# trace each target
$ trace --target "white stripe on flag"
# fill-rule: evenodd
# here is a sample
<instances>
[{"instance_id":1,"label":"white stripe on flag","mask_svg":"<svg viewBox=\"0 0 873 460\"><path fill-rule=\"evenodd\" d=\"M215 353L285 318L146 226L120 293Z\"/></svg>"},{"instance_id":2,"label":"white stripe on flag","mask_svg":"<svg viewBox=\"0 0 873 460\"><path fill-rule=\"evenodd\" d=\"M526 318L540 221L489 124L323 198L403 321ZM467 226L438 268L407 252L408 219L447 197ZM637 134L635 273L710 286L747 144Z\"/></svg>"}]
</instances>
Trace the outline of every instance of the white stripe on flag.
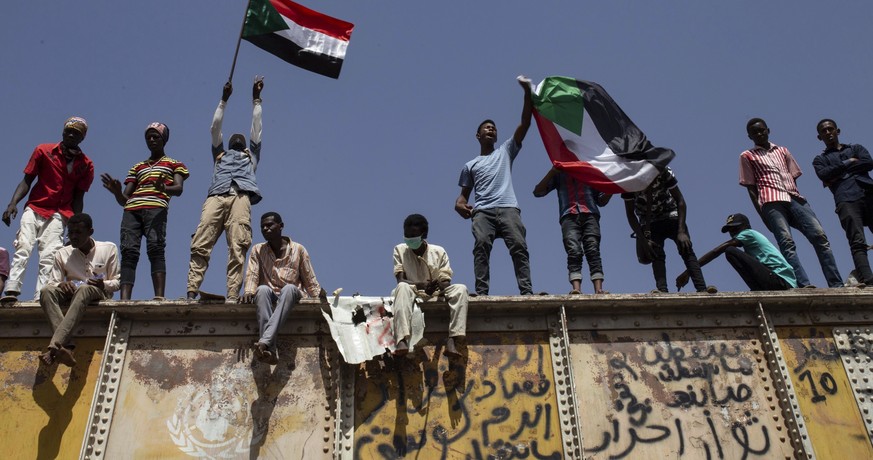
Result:
<instances>
[{"instance_id":1,"label":"white stripe on flag","mask_svg":"<svg viewBox=\"0 0 873 460\"><path fill-rule=\"evenodd\" d=\"M616 184L621 184L629 181L650 183L659 173L656 167L647 161L629 161L615 154L601 137L587 111L585 111L583 119L581 137L554 123L554 125L568 149L576 155L579 160L587 162L602 172Z\"/></svg>"},{"instance_id":2,"label":"white stripe on flag","mask_svg":"<svg viewBox=\"0 0 873 460\"><path fill-rule=\"evenodd\" d=\"M275 31L276 34L293 42L302 48L313 53L329 55L338 59L344 59L348 45L348 41L338 39L334 37L304 27L292 21L286 17L282 17L290 28L285 30Z\"/></svg>"}]
</instances>

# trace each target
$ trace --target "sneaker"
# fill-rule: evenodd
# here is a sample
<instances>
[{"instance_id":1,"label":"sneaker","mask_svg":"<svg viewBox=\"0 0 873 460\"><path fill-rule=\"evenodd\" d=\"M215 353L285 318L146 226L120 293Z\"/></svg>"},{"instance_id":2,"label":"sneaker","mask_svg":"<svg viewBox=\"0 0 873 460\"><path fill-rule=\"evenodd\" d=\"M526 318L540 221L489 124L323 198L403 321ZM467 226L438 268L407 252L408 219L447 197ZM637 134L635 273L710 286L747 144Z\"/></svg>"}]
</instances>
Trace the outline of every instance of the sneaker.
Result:
<instances>
[{"instance_id":1,"label":"sneaker","mask_svg":"<svg viewBox=\"0 0 873 460\"><path fill-rule=\"evenodd\" d=\"M574 289L569 292L569 295L581 295L582 293L581 291Z\"/></svg>"},{"instance_id":2,"label":"sneaker","mask_svg":"<svg viewBox=\"0 0 873 460\"><path fill-rule=\"evenodd\" d=\"M712 285L708 285L710 286L707 286L704 292L711 294L714 294L718 292L718 288Z\"/></svg>"}]
</instances>

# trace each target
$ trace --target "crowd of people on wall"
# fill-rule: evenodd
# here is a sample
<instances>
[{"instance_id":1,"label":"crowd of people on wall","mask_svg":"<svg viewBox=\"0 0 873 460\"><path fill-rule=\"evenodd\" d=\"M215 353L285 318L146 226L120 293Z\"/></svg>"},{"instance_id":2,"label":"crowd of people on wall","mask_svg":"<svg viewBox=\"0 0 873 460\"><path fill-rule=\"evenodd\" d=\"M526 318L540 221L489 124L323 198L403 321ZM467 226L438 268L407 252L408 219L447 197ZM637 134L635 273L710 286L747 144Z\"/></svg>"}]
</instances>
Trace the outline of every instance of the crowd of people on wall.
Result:
<instances>
[{"instance_id":1,"label":"crowd of people on wall","mask_svg":"<svg viewBox=\"0 0 873 460\"><path fill-rule=\"evenodd\" d=\"M7 250L0 247L0 302L15 302L22 293L22 278L35 245L40 264L34 294L50 321L54 335L40 359L45 364L76 365L72 334L87 305L120 293L121 300L131 300L142 239L145 238L155 300L164 299L166 288L165 249L170 198L182 195L189 172L185 164L166 155L165 149L171 129L160 121L147 124L144 138L150 156L132 166L123 181L102 173L101 182L123 209L120 231L120 254L114 242L93 241L93 219L83 212L85 195L94 180L94 165L80 147L89 129L83 117L70 117L64 124L60 142L36 145L1 220L8 226L19 215L17 205L27 196L20 219L11 262ZM665 240L673 239L686 268L675 280L678 289L691 281L698 292L715 293L717 287L707 284L701 268L722 254L752 291L813 288L796 250L791 228L797 229L812 244L829 288L844 286L822 224L795 184L802 170L787 148L769 142L770 131L764 119L752 118L745 127L753 146L739 155L739 184L745 187L756 211L776 240L776 245L751 227L748 217L740 213L730 214L721 230L731 238L699 258L695 254L686 222L687 208L674 171L665 167L645 190L622 194L628 223L636 238L638 261L652 266L655 283L653 294L668 292ZM226 301L255 304L260 336L253 346L256 359L269 364L278 363L277 335L295 304L305 297L326 299L326 293L317 280L307 249L283 234L284 224L279 212L265 212L258 221L264 242L252 245L251 206L261 200L256 174L261 158L263 80L257 77L252 87L252 124L248 142L243 134L232 134L225 147L222 131L224 112L234 87L226 82L211 125L213 170L212 181L191 244L186 299L209 298L200 289L215 243L224 231L228 246ZM397 356L410 351L411 317L415 302L444 298L451 311L445 354L457 356L465 335L468 297L489 295L490 255L495 239L503 239L511 257L520 295L533 295L526 235L510 173L532 121L531 80L519 77L524 99L520 122L510 137L500 144L494 120L483 120L475 130L480 154L463 165L458 183L461 190L455 202L456 213L472 222L475 291L451 281L453 274L445 248L429 242L427 218L414 213L403 221L404 242L394 247L393 323ZM817 176L833 194L837 215L846 234L854 264L852 273L859 286L873 283L864 228L873 229L873 159L862 145L840 143L837 122L822 118L816 131L825 148L812 162ZM612 197L553 167L532 190L537 198L556 192L571 295L582 294L582 265L586 258L594 294L606 294L600 251L600 207L606 206Z\"/></svg>"}]
</instances>

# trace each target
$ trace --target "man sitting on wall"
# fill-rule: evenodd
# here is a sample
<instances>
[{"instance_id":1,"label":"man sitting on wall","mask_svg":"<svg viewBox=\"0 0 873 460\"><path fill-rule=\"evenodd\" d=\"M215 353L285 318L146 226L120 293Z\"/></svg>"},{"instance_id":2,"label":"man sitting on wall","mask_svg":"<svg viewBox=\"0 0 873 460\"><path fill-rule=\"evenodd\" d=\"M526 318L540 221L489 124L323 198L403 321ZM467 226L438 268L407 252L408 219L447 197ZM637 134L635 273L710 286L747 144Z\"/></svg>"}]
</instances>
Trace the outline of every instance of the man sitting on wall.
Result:
<instances>
[{"instance_id":1,"label":"man sitting on wall","mask_svg":"<svg viewBox=\"0 0 873 460\"><path fill-rule=\"evenodd\" d=\"M49 319L53 332L47 351L40 355L40 359L49 366L56 361L71 367L76 364L73 353L75 347L70 339L84 312L85 307L93 302L110 298L120 287L120 275L116 245L111 242L99 242L92 239L93 230L92 219L88 214L79 213L72 216L67 223L67 230L70 244L59 249L55 254L52 268L45 287L41 290L39 302ZM67 302L70 306L65 316L59 305Z\"/></svg>"}]
</instances>

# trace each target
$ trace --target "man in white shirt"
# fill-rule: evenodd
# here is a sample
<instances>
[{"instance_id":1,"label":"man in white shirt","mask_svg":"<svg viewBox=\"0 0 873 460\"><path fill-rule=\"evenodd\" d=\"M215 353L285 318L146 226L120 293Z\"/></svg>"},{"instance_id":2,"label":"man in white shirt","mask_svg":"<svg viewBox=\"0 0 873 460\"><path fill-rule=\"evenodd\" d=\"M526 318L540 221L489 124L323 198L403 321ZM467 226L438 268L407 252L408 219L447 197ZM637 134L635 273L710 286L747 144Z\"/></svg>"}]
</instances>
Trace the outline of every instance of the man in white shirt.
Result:
<instances>
[{"instance_id":1,"label":"man in white shirt","mask_svg":"<svg viewBox=\"0 0 873 460\"><path fill-rule=\"evenodd\" d=\"M452 271L446 251L442 247L427 243L428 223L425 217L419 214L412 214L404 220L404 243L395 246L393 255L395 276L398 284L394 291L393 322L396 345L394 354L401 355L408 353L411 330L411 317L416 298L427 300L444 296L450 308L449 338L446 343L445 354L459 356L455 340L465 336L468 301L468 290L464 284L451 284Z\"/></svg>"},{"instance_id":2,"label":"man in white shirt","mask_svg":"<svg viewBox=\"0 0 873 460\"><path fill-rule=\"evenodd\" d=\"M110 298L120 287L120 275L116 244L109 242L97 242L92 239L93 229L92 219L88 214L79 213L72 216L67 223L67 228L70 245L62 247L54 255L53 266L46 285L41 291L40 304L48 317L54 334L46 351L39 358L48 366L56 361L71 367L76 364L73 354L74 346L71 342L71 334L79 322L86 306L93 302ZM65 316L59 305L67 301L70 306Z\"/></svg>"}]
</instances>

